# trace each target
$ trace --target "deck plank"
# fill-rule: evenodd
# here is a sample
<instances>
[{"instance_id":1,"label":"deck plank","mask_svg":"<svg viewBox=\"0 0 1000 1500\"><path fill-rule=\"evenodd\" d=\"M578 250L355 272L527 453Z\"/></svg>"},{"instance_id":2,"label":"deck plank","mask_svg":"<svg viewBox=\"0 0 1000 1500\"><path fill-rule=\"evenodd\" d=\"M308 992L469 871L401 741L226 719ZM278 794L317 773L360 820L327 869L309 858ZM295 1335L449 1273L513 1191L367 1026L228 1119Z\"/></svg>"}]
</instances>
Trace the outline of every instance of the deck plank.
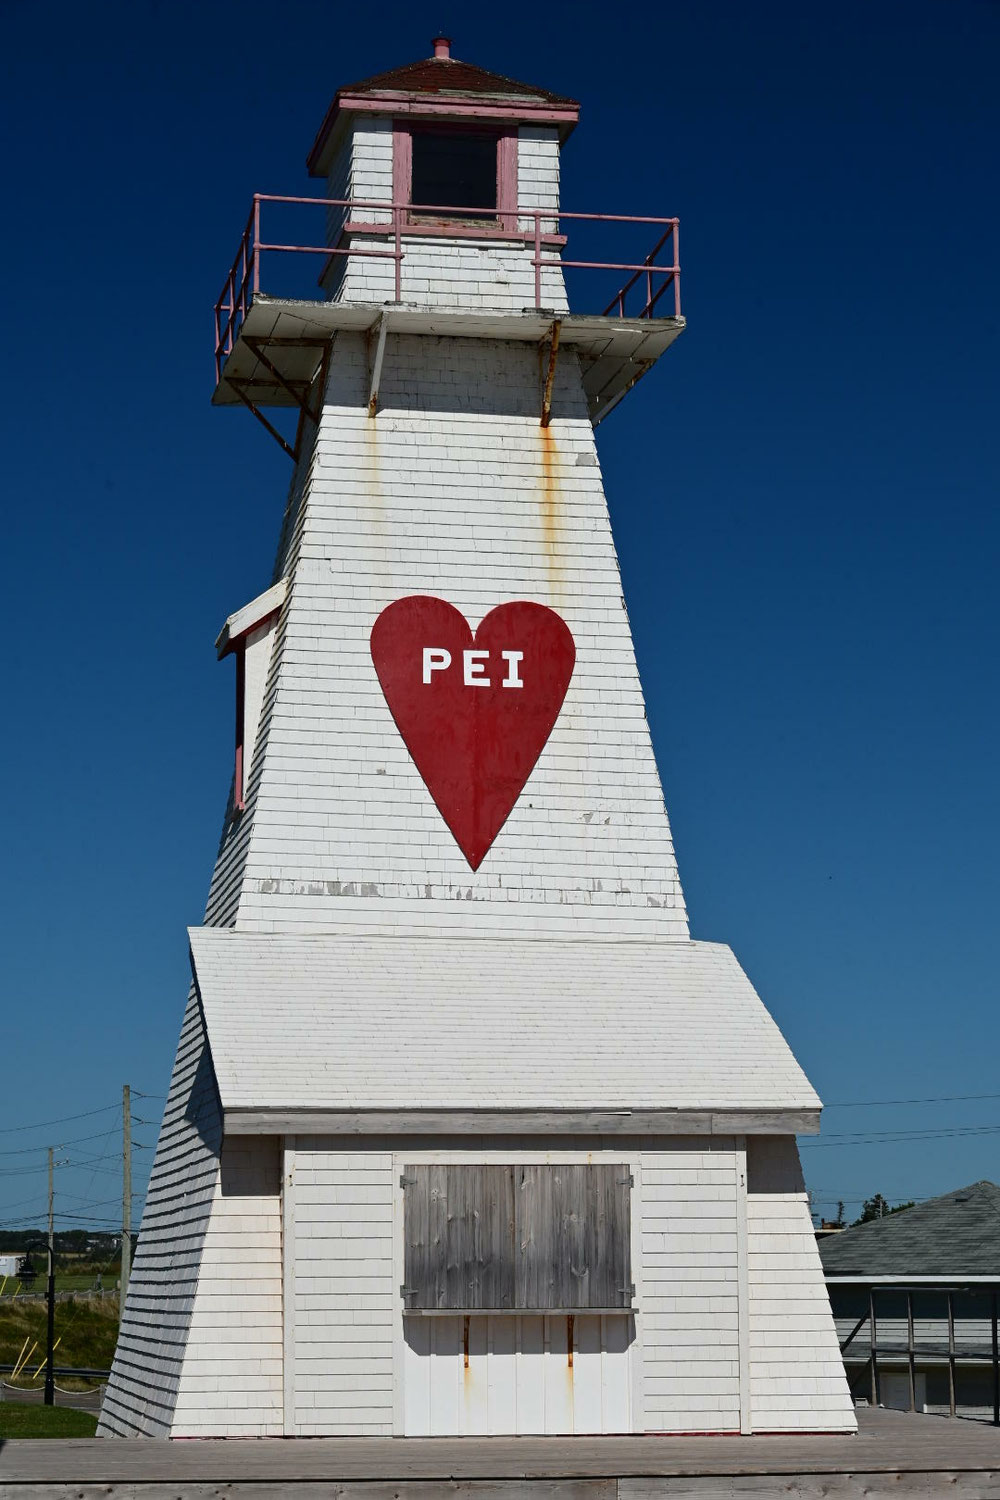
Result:
<instances>
[{"instance_id":1,"label":"deck plank","mask_svg":"<svg viewBox=\"0 0 1000 1500\"><path fill-rule=\"evenodd\" d=\"M271 1485L306 1500L310 1489L343 1500L395 1500L404 1484L406 1500L425 1500L430 1494L512 1500L522 1494L551 1495L556 1500L652 1500L653 1496L690 1493L706 1497L765 1493L784 1475L786 1482L773 1492L788 1496L821 1493L816 1487L801 1489L802 1476L825 1475L826 1494L1000 1494L1000 1430L972 1422L879 1411L860 1413L859 1436L659 1437L434 1439L260 1439L200 1440L110 1439L38 1441L12 1440L0 1445L0 1497L33 1500L32 1490L54 1496L54 1485L72 1485L75 1497L121 1493L163 1495L162 1485L173 1484L176 1493L215 1495L247 1482L258 1500L265 1500ZM911 1476L906 1488L897 1479L873 1487L871 1476ZM867 1488L844 1488L844 1483L858 1484L865 1475ZM964 1476L974 1479L979 1490L967 1489Z\"/></svg>"}]
</instances>

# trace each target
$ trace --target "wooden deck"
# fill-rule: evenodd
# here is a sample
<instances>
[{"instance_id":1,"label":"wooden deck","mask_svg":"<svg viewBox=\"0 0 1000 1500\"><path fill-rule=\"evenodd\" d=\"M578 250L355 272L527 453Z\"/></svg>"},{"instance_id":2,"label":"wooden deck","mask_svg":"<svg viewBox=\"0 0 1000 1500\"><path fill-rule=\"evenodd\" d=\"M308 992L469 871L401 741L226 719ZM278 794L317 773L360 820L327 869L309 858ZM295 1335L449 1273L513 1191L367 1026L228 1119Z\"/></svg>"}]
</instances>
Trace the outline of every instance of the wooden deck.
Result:
<instances>
[{"instance_id":1,"label":"wooden deck","mask_svg":"<svg viewBox=\"0 0 1000 1500\"><path fill-rule=\"evenodd\" d=\"M688 1496L708 1500L749 1495L760 1497L925 1496L1000 1497L1000 1430L979 1423L877 1411L862 1413L858 1437L797 1436L737 1438L677 1437L462 1439L137 1440L9 1441L0 1445L0 1500L211 1500L247 1496L257 1500L430 1500L438 1495L467 1500L519 1500L530 1495L556 1500L652 1500L659 1496Z\"/></svg>"}]
</instances>

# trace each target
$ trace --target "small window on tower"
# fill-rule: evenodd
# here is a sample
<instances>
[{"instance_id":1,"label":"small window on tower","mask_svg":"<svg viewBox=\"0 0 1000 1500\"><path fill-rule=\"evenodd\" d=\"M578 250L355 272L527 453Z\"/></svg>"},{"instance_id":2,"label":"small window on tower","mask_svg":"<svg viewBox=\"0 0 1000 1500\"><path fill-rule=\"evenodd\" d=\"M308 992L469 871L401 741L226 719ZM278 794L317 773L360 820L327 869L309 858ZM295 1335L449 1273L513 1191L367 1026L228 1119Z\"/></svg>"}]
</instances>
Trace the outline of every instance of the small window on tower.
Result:
<instances>
[{"instance_id":1,"label":"small window on tower","mask_svg":"<svg viewBox=\"0 0 1000 1500\"><path fill-rule=\"evenodd\" d=\"M498 139L496 134L430 129L413 131L410 202L415 216L432 218L495 219L498 205Z\"/></svg>"}]
</instances>

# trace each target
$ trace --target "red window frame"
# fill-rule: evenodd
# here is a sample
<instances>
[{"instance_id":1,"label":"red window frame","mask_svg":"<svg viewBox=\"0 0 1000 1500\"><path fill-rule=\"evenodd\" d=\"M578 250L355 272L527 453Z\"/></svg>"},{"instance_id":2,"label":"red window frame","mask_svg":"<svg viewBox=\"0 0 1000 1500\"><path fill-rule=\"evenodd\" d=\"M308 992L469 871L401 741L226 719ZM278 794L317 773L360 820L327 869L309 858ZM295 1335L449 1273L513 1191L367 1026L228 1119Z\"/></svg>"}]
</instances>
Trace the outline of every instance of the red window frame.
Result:
<instances>
[{"instance_id":1,"label":"red window frame","mask_svg":"<svg viewBox=\"0 0 1000 1500\"><path fill-rule=\"evenodd\" d=\"M406 227L434 230L438 226L448 226L450 232L459 231L470 234L517 234L517 158L518 138L516 128L435 120L424 123L396 120L393 129L393 202L407 205ZM493 137L497 141L496 212L494 216L476 221L459 216L434 218L413 215L409 210L412 197L412 136L423 131L451 131L457 134L481 134Z\"/></svg>"}]
</instances>

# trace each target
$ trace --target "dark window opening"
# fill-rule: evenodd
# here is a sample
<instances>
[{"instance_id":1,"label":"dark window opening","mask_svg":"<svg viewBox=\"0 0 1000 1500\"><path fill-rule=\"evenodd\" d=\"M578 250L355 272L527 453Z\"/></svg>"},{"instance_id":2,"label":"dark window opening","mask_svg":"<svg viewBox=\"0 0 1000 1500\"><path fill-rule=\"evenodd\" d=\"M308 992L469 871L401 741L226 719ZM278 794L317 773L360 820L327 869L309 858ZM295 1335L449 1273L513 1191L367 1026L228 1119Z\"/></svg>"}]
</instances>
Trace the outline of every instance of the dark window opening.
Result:
<instances>
[{"instance_id":1,"label":"dark window opening","mask_svg":"<svg viewBox=\"0 0 1000 1500\"><path fill-rule=\"evenodd\" d=\"M494 135L443 130L413 131L410 201L419 213L443 209L460 211L446 216L476 219L496 218L498 140Z\"/></svg>"}]
</instances>

